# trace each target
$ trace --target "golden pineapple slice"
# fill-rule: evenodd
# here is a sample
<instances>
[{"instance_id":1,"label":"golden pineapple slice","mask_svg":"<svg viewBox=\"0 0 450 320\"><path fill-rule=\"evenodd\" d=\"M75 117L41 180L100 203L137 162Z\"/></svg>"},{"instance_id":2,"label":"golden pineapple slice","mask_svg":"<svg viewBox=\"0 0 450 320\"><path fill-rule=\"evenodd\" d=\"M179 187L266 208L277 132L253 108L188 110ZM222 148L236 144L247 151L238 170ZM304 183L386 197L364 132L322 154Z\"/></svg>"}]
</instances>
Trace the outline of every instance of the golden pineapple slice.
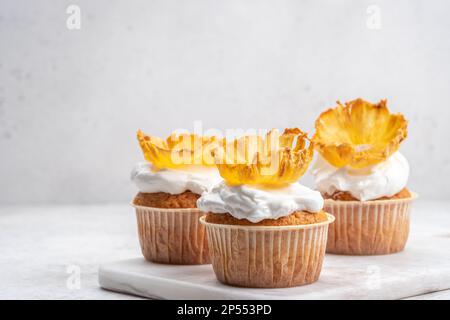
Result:
<instances>
[{"instance_id":1,"label":"golden pineapple slice","mask_svg":"<svg viewBox=\"0 0 450 320\"><path fill-rule=\"evenodd\" d=\"M313 146L311 142L306 149L307 134L296 128L293 129L286 129L281 136L277 130L272 130L268 132L265 138L258 136L246 136L227 143L224 148L216 149L215 153L217 166L221 175L229 185L238 185L242 184L257 185L281 185L297 181L305 172L313 156Z\"/></svg>"},{"instance_id":2,"label":"golden pineapple slice","mask_svg":"<svg viewBox=\"0 0 450 320\"><path fill-rule=\"evenodd\" d=\"M398 149L400 144L407 137L407 121L402 114L391 114L386 106L387 100L382 100L377 104L372 104L361 99L357 99L344 104L343 106L339 101L337 106L322 113L316 121L315 126L316 131L312 139L316 149L329 163L337 167L342 167L348 165L354 168L362 168L379 163L385 160Z\"/></svg>"},{"instance_id":3,"label":"golden pineapple slice","mask_svg":"<svg viewBox=\"0 0 450 320\"><path fill-rule=\"evenodd\" d=\"M138 129L137 136L138 140L146 160L152 163L155 169L170 168L178 168L191 165L211 166L215 165L213 154L213 150L219 147L222 140L212 136L200 136L193 134L180 134L172 133L166 140L153 136L148 136Z\"/></svg>"}]
</instances>

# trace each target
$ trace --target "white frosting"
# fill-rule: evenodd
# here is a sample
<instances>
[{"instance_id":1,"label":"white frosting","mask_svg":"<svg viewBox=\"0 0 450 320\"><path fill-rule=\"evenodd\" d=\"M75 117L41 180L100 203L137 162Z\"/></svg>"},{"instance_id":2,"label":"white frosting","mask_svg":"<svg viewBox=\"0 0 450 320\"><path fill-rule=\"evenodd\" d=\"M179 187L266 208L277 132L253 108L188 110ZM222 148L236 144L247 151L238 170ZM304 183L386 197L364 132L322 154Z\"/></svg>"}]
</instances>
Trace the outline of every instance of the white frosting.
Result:
<instances>
[{"instance_id":1,"label":"white frosting","mask_svg":"<svg viewBox=\"0 0 450 320\"><path fill-rule=\"evenodd\" d=\"M216 168L210 168L198 166L190 166L187 170L167 169L162 169L158 171L154 171L151 164L147 162L139 162L133 169L131 175L131 179L136 185L140 192L147 193L163 192L173 194L180 194L186 191L190 191L197 194L201 194L205 191L207 191L222 180Z\"/></svg>"},{"instance_id":2,"label":"white frosting","mask_svg":"<svg viewBox=\"0 0 450 320\"><path fill-rule=\"evenodd\" d=\"M213 188L211 191L203 193L201 197L197 200L197 206L201 211L216 213L228 213L238 219L246 219L254 223L258 222L265 219L275 219L289 215L296 211L302 210L312 212L319 212L323 207L323 199L320 192L312 190L298 183L294 183L284 187L274 189L270 188L257 187L246 185L234 186L230 186L223 182Z\"/></svg>"},{"instance_id":3,"label":"white frosting","mask_svg":"<svg viewBox=\"0 0 450 320\"><path fill-rule=\"evenodd\" d=\"M330 195L337 191L345 191L361 201L371 200L386 196L390 197L402 190L407 184L409 173L409 165L407 160L400 152L396 152L385 161L375 165L360 169L351 168L347 166L340 168L335 167L328 163L324 158L320 156L313 167L312 174L315 180L315 188L321 192Z\"/></svg>"}]
</instances>

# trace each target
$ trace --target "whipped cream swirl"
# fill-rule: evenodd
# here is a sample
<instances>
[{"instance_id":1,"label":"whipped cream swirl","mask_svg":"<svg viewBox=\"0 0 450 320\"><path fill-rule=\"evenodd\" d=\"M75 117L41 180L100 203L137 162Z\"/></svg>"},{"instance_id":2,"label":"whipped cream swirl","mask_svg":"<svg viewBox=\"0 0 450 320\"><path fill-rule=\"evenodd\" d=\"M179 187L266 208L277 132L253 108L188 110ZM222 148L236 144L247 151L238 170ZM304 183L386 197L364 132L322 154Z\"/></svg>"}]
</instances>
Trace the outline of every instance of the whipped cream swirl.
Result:
<instances>
[{"instance_id":1,"label":"whipped cream swirl","mask_svg":"<svg viewBox=\"0 0 450 320\"><path fill-rule=\"evenodd\" d=\"M266 219L275 219L289 215L296 211L319 212L323 207L324 202L320 192L312 190L298 183L294 183L280 188L268 188L245 185L234 186L230 186L223 182L213 188L211 191L203 193L201 197L197 200L197 206L201 211L216 213L228 213L238 219L246 219L251 222L256 223Z\"/></svg>"},{"instance_id":2,"label":"whipped cream swirl","mask_svg":"<svg viewBox=\"0 0 450 320\"><path fill-rule=\"evenodd\" d=\"M191 166L183 170L173 169L163 169L156 171L154 171L151 164L147 162L141 162L136 164L131 173L131 179L137 187L141 193L152 193L161 192L173 194L180 194L186 191L190 191L200 195L204 192L210 190L215 185L222 181L217 169L199 166Z\"/></svg>"},{"instance_id":3,"label":"whipped cream swirl","mask_svg":"<svg viewBox=\"0 0 450 320\"><path fill-rule=\"evenodd\" d=\"M320 155L314 166L312 171L315 181L315 188L323 194L331 195L337 191L343 191L348 192L354 197L361 201L373 200L382 197L390 197L401 191L407 184L409 173L409 165L407 159L398 151L393 154L385 161L375 165L360 169L355 169L347 166L340 168L335 167L330 164Z\"/></svg>"}]
</instances>

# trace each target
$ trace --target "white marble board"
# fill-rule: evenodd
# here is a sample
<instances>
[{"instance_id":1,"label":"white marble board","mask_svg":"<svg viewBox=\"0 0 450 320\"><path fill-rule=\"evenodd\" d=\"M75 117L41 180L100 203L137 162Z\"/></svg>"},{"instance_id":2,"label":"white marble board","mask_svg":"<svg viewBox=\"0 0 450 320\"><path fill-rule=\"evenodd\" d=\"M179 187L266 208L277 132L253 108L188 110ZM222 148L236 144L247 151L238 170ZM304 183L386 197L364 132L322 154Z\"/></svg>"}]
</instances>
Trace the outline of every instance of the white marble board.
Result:
<instances>
[{"instance_id":1,"label":"white marble board","mask_svg":"<svg viewBox=\"0 0 450 320\"><path fill-rule=\"evenodd\" d=\"M326 255L321 275L318 282L306 286L281 289L263 289L241 288L224 285L217 281L210 265L196 266L178 266L149 263L142 258L132 259L103 264L99 270L99 282L101 287L109 290L151 298L174 299L400 299L450 288L450 216L435 212L425 213L426 206L414 210L410 239L405 251L393 255L375 256L352 256Z\"/></svg>"}]
</instances>

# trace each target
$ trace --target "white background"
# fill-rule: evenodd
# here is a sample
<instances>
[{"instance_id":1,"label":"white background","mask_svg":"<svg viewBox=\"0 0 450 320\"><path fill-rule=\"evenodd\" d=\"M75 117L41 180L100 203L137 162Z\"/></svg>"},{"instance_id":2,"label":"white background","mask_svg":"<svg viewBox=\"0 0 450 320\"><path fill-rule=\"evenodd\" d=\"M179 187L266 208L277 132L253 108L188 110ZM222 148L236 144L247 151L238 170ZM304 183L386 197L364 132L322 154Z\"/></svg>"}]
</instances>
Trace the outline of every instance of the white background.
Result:
<instances>
[{"instance_id":1,"label":"white background","mask_svg":"<svg viewBox=\"0 0 450 320\"><path fill-rule=\"evenodd\" d=\"M136 191L129 180L129 172L134 163L143 159L134 136L138 127L151 134L166 135L176 128L192 129L194 120L202 120L204 128L279 128L297 126L312 132L314 120L323 109L333 106L335 101L362 97L372 101L387 97L390 110L404 113L409 120L409 137L400 148L411 163L410 188L418 192L422 198L445 199L450 198L450 108L450 62L450 36L449 1L322 1L201 0L99 1L1 0L0 5L0 204L128 202ZM66 9L72 3L81 7L81 30L68 30ZM381 11L381 30L367 28L369 5L377 5Z\"/></svg>"}]
</instances>

